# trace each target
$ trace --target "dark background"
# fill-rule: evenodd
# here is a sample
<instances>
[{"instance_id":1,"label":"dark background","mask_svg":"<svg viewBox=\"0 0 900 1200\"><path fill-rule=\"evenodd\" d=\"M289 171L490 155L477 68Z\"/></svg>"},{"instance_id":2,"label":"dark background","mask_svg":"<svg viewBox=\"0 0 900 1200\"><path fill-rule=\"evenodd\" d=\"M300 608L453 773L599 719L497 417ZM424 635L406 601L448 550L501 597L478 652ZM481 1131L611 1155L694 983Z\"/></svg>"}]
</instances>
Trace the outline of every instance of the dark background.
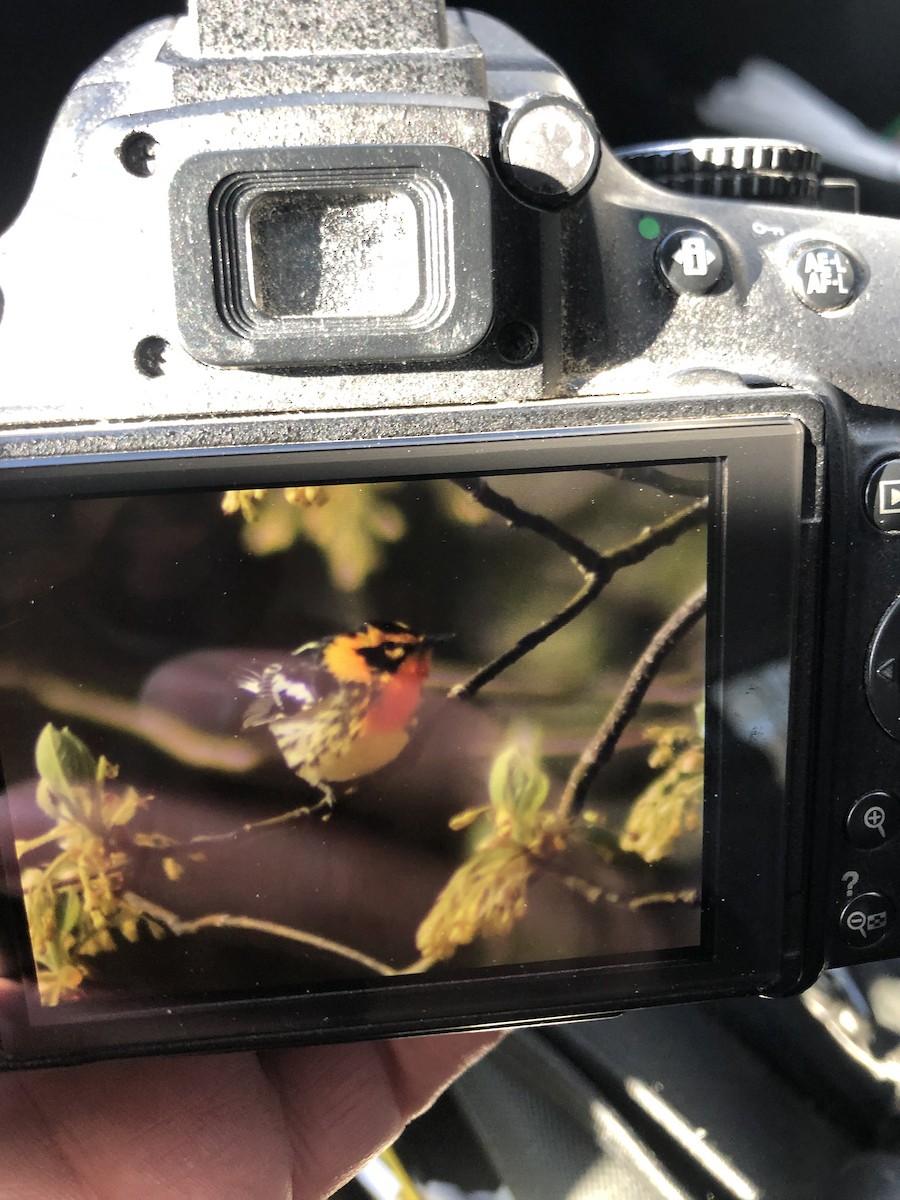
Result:
<instances>
[{"instance_id":1,"label":"dark background","mask_svg":"<svg viewBox=\"0 0 900 1200\"><path fill-rule=\"evenodd\" d=\"M882 129L900 113L900 7L895 0L673 0L567 0L564 5L524 0L486 0L477 6L512 23L565 66L593 110L604 134L613 145L698 133L692 99L723 74L732 73L747 56L760 53L790 67L876 129ZM173 0L38 0L30 6L5 0L0 11L0 229L9 222L24 202L52 116L77 75L136 24L177 9Z\"/></svg>"}]
</instances>

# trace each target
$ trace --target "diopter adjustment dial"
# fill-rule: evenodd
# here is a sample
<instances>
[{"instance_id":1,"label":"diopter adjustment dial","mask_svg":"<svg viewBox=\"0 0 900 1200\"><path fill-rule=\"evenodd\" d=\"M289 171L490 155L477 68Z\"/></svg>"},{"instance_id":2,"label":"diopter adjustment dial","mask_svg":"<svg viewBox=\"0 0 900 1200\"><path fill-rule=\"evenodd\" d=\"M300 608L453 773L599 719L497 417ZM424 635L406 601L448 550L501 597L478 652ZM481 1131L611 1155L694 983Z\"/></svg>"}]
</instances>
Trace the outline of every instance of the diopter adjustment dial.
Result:
<instances>
[{"instance_id":1,"label":"diopter adjustment dial","mask_svg":"<svg viewBox=\"0 0 900 1200\"><path fill-rule=\"evenodd\" d=\"M822 179L822 158L817 152L803 146L747 139L699 139L693 141L632 146L617 152L617 157L639 174L657 184L677 192L698 196L814 207L819 202Z\"/></svg>"}]
</instances>

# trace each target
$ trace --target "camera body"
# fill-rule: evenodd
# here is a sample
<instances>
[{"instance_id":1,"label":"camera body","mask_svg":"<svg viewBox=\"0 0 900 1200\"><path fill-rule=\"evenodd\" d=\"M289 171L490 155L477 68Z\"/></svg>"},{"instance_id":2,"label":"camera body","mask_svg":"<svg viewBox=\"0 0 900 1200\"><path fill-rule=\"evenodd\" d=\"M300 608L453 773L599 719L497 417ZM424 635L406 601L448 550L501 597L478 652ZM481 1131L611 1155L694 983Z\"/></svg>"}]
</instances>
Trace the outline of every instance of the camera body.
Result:
<instances>
[{"instance_id":1,"label":"camera body","mask_svg":"<svg viewBox=\"0 0 900 1200\"><path fill-rule=\"evenodd\" d=\"M81 78L59 116L31 201L0 245L3 516L8 570L0 653L7 800L0 837L6 885L1 1053L9 1066L178 1049L336 1039L578 1018L641 1004L802 989L823 967L896 955L900 736L900 466L895 391L900 235L894 222L833 210L808 151L745 143L640 150L624 163L607 147L562 71L499 21L432 0L305 4L196 0L187 16L139 29ZM352 613L368 640L340 697L368 719L400 676L379 653L422 664L428 622L455 621L428 684L447 697L392 720L400 750L327 772L297 732L321 731ZM276 601L222 620L235 591L276 585L251 555L232 567L207 501L227 491L253 524L255 499L284 488L337 515L328 533L304 521ZM581 667L555 677L554 637L590 618L614 575L682 543L694 539L654 578L601 611L628 652L595 640L568 648ZM424 875L410 929L371 932L359 912ZM319 896L337 879L357 905L348 923L291 898L306 880ZM207 816L137 826L168 791L202 796ZM586 591L541 600L547 552L580 570ZM231 696L228 719L199 714L201 689L183 663ZM643 740L656 739L654 776L622 738L647 702ZM316 674L285 684L292 620ZM435 524L405 557L390 550L430 504ZM339 538L351 526L383 544L370 568ZM501 730L525 719L548 747L545 761ZM454 589L468 596L467 621L421 596ZM235 767L242 746L273 734L267 762ZM234 913L203 874L241 876ZM103 764L129 756L141 781L130 793ZM481 508L461 518L435 498L456 487ZM252 937L300 945L302 957L272 958ZM313 543L331 565L332 585L309 580ZM465 852L447 846L477 819L489 821ZM494 550L465 531L496 519ZM78 620L60 616L52 591L77 599ZM349 498L362 493L377 519L352 517ZM491 560L505 556L505 525L511 574L487 578ZM99 632L118 588L117 635ZM261 770L250 807L235 781ZM450 797L432 813L423 797L439 783ZM621 546L585 514L602 507ZM512 626L486 607L498 588ZM612 769L612 800L589 789ZM266 808L272 777L287 798ZM209 560L196 579L183 564Z\"/></svg>"}]
</instances>

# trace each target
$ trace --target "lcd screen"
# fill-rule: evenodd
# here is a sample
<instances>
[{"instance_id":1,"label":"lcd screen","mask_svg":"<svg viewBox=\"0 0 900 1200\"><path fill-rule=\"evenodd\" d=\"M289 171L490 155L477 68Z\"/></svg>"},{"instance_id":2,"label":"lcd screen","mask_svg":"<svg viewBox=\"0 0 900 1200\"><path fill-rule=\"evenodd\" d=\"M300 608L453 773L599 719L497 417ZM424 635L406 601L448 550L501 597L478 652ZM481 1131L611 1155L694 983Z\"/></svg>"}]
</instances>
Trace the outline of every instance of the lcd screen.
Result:
<instances>
[{"instance_id":1,"label":"lcd screen","mask_svg":"<svg viewBox=\"0 0 900 1200\"><path fill-rule=\"evenodd\" d=\"M307 994L434 978L469 978L520 967L637 963L699 953L703 937L706 632L704 603L718 466L711 460L616 467L568 467L466 477L391 478L252 490L192 490L9 502L3 527L0 584L0 748L12 837L3 854L25 907L37 1020L54 1023L88 1011Z\"/></svg>"}]
</instances>

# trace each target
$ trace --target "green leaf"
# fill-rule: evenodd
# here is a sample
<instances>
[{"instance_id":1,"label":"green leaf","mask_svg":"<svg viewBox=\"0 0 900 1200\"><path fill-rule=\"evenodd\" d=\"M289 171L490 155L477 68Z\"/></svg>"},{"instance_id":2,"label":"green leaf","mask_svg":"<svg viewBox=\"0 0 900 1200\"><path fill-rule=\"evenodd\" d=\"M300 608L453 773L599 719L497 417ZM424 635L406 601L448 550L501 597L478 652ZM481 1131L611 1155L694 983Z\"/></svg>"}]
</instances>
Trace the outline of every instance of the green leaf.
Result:
<instances>
[{"instance_id":1,"label":"green leaf","mask_svg":"<svg viewBox=\"0 0 900 1200\"><path fill-rule=\"evenodd\" d=\"M541 768L535 752L533 737L517 733L508 745L497 756L492 766L489 779L489 792L492 805L498 810L507 809L515 819L520 830L525 833L546 800L549 790L549 778Z\"/></svg>"},{"instance_id":2,"label":"green leaf","mask_svg":"<svg viewBox=\"0 0 900 1200\"><path fill-rule=\"evenodd\" d=\"M60 943L64 937L75 929L81 917L83 905L81 896L76 888L70 887L64 889L57 894L55 909L55 921L58 933L58 939Z\"/></svg>"},{"instance_id":3,"label":"green leaf","mask_svg":"<svg viewBox=\"0 0 900 1200\"><path fill-rule=\"evenodd\" d=\"M67 728L60 730L48 723L42 730L36 742L35 759L38 773L55 794L72 799L74 787L92 785L96 782L97 763L83 742Z\"/></svg>"},{"instance_id":4,"label":"green leaf","mask_svg":"<svg viewBox=\"0 0 900 1200\"><path fill-rule=\"evenodd\" d=\"M388 546L401 540L406 532L406 522L401 509L386 497L399 486L393 483L375 483L343 488L289 488L259 493L239 493L238 497L251 496L253 517L245 526L243 533L244 544L253 555L263 556L284 551L300 538L315 545L325 558L333 584L343 592L358 591L372 574L383 564ZM243 502L229 493L226 511L248 511Z\"/></svg>"}]
</instances>

